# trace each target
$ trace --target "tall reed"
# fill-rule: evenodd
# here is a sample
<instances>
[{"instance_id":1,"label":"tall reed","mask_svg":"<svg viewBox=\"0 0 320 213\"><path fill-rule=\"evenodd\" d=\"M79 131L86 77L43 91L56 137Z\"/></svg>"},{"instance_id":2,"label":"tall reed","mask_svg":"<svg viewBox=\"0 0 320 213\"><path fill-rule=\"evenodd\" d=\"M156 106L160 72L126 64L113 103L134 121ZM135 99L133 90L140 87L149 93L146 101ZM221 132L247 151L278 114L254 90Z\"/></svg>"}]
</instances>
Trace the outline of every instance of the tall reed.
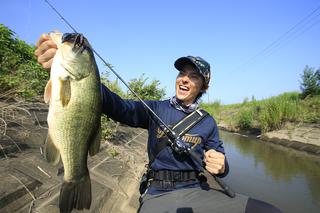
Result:
<instances>
[{"instance_id":1,"label":"tall reed","mask_svg":"<svg viewBox=\"0 0 320 213\"><path fill-rule=\"evenodd\" d=\"M258 101L253 98L251 101L246 99L241 104L222 105L219 101L211 104L202 104L202 107L215 117L219 121L229 125L233 129L242 129L259 128L263 132L276 130L282 128L286 122L313 122L320 123L320 97L313 97L308 100L302 100L300 94L296 92L282 93L281 95Z\"/></svg>"}]
</instances>

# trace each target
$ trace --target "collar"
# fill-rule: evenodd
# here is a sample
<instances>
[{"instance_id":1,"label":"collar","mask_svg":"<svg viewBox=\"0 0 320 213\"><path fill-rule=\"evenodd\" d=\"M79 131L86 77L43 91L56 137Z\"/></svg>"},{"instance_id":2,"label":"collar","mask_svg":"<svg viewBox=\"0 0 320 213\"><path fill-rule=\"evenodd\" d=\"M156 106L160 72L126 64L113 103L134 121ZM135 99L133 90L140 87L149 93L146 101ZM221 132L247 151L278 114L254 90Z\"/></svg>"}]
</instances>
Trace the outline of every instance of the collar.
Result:
<instances>
[{"instance_id":1,"label":"collar","mask_svg":"<svg viewBox=\"0 0 320 213\"><path fill-rule=\"evenodd\" d=\"M170 104L175 108L178 110L182 111L186 113L190 113L197 109L199 105L200 101L200 97L197 98L194 103L191 104L186 106L187 105L184 105L182 101L176 98L176 96L172 96L174 97L170 98Z\"/></svg>"}]
</instances>

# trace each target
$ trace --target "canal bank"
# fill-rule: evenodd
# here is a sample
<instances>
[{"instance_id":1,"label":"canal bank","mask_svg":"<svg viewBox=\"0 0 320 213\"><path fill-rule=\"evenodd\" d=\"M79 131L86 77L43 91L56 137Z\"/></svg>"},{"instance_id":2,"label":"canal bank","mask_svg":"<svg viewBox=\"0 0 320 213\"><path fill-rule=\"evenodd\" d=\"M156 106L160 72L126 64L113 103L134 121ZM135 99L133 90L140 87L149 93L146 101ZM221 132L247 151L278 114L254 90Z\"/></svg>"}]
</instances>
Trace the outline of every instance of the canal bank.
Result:
<instances>
[{"instance_id":1,"label":"canal bank","mask_svg":"<svg viewBox=\"0 0 320 213\"><path fill-rule=\"evenodd\" d=\"M232 132L245 136L253 136L263 141L272 143L280 145L297 150L306 152L312 154L316 155L320 155L320 124L293 123L287 122L282 129L269 132L265 133L261 133L261 129L255 129L241 130L233 128L229 126L224 123L219 123L218 125L220 129L225 131Z\"/></svg>"}]
</instances>

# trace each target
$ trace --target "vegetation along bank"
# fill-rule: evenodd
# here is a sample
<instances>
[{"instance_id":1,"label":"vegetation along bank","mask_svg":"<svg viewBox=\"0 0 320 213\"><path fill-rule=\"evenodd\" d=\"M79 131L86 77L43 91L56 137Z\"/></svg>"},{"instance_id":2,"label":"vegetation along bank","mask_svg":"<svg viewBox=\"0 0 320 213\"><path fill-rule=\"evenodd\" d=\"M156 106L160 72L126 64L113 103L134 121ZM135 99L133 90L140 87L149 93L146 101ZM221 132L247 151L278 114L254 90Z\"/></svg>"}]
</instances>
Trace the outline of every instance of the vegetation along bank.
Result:
<instances>
[{"instance_id":1,"label":"vegetation along bank","mask_svg":"<svg viewBox=\"0 0 320 213\"><path fill-rule=\"evenodd\" d=\"M258 101L254 97L250 100L246 99L240 104L223 105L218 101L213 102L215 103L202 104L202 107L212 114L215 118L220 128L220 129L246 135L254 135L262 140L271 142L315 154L320 155L320 95L318 94L320 90L318 90L316 94L312 93L307 95L303 93L293 92L280 94L281 95ZM318 85L320 88L319 79L318 81ZM310 68L306 67L305 71Z\"/></svg>"}]
</instances>

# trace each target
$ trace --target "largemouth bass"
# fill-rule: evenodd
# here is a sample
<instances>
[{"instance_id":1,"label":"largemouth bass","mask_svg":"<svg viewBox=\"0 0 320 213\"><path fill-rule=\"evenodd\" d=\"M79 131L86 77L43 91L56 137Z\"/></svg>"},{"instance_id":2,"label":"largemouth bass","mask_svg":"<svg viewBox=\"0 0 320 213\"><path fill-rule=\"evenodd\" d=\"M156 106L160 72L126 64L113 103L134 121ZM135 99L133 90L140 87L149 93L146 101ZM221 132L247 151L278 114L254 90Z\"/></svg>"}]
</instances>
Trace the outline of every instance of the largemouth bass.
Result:
<instances>
[{"instance_id":1,"label":"largemouth bass","mask_svg":"<svg viewBox=\"0 0 320 213\"><path fill-rule=\"evenodd\" d=\"M87 166L87 160L88 152L91 156L99 152L101 131L101 101L99 72L95 61L91 46L83 35L75 33L67 33L62 35L61 33L51 33L50 36L56 43L58 47L57 51L54 57L50 73L50 79L46 85L44 97L46 103L49 103L48 123L49 129L44 151L45 158L54 165L58 164L61 157L64 168L64 181L60 191L59 204L60 212L71 212L74 208L79 210L90 208L92 196L91 191L91 183Z\"/></svg>"}]
</instances>

